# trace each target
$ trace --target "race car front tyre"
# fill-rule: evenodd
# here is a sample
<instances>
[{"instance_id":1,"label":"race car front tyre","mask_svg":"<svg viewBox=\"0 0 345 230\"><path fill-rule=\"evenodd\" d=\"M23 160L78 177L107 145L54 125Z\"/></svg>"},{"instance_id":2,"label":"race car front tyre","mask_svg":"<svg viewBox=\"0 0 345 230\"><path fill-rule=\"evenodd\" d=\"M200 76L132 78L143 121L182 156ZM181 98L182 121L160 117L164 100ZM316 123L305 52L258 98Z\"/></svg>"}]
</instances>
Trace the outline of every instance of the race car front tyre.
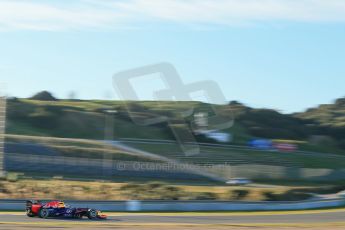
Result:
<instances>
[{"instance_id":1,"label":"race car front tyre","mask_svg":"<svg viewBox=\"0 0 345 230\"><path fill-rule=\"evenodd\" d=\"M45 208L42 208L39 212L39 216L40 218L44 218L45 219L49 217L49 210Z\"/></svg>"},{"instance_id":2,"label":"race car front tyre","mask_svg":"<svg viewBox=\"0 0 345 230\"><path fill-rule=\"evenodd\" d=\"M92 209L91 208L88 212L88 218L91 219L96 219L98 214L96 210Z\"/></svg>"}]
</instances>

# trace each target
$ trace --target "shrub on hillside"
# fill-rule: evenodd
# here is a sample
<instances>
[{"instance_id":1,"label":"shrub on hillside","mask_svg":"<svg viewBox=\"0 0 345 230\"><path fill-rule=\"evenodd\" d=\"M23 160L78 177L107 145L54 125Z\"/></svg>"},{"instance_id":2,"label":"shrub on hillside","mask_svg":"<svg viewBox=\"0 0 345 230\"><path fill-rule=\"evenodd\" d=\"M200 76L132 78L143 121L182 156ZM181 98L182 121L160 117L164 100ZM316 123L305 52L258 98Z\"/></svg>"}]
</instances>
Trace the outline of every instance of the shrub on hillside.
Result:
<instances>
[{"instance_id":1,"label":"shrub on hillside","mask_svg":"<svg viewBox=\"0 0 345 230\"><path fill-rule=\"evenodd\" d=\"M204 192L202 193L198 193L195 197L194 199L197 200L217 200L218 197L217 194L209 192Z\"/></svg>"},{"instance_id":2,"label":"shrub on hillside","mask_svg":"<svg viewBox=\"0 0 345 230\"><path fill-rule=\"evenodd\" d=\"M266 198L266 201L296 201L305 200L310 198L313 196L310 194L303 193L292 191L293 190L289 191L288 191L282 194L277 194L273 192L269 191L264 192L263 194Z\"/></svg>"},{"instance_id":3,"label":"shrub on hillside","mask_svg":"<svg viewBox=\"0 0 345 230\"><path fill-rule=\"evenodd\" d=\"M235 190L231 191L231 198L235 200L241 200L246 198L250 193L250 191L242 189L237 189L239 190Z\"/></svg>"},{"instance_id":4,"label":"shrub on hillside","mask_svg":"<svg viewBox=\"0 0 345 230\"><path fill-rule=\"evenodd\" d=\"M57 101L57 98L56 98L52 95L53 94L47 91L43 91L41 92L40 92L31 97L30 99L34 100L47 101Z\"/></svg>"}]
</instances>

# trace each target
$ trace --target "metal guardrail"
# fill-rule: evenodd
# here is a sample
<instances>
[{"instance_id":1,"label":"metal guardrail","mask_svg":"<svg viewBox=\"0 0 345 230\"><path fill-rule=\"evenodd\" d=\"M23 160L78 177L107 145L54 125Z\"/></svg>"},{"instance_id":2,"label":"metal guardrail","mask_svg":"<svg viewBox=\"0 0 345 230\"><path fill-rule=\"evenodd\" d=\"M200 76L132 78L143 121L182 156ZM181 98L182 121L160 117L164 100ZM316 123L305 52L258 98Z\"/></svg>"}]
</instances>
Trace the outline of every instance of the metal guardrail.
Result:
<instances>
[{"instance_id":1,"label":"metal guardrail","mask_svg":"<svg viewBox=\"0 0 345 230\"><path fill-rule=\"evenodd\" d=\"M81 207L96 208L105 211L121 212L134 211L154 211L158 212L167 211L267 211L290 210L301 210L323 208L331 208L345 206L345 199L325 199L323 200L312 200L296 202L239 202L217 201L65 201L72 206ZM14 211L25 210L25 200L0 200L0 210Z\"/></svg>"}]
</instances>

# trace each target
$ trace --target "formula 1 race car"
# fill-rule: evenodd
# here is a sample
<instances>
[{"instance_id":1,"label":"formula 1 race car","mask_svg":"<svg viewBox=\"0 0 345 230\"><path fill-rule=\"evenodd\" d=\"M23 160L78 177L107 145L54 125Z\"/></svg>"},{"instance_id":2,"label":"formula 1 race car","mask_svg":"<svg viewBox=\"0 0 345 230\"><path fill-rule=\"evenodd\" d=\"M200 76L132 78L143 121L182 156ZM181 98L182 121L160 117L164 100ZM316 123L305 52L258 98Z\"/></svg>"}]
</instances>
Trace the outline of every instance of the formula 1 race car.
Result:
<instances>
[{"instance_id":1,"label":"formula 1 race car","mask_svg":"<svg viewBox=\"0 0 345 230\"><path fill-rule=\"evenodd\" d=\"M86 208L73 208L61 201L52 201L44 204L38 201L31 200L26 202L26 213L28 217L35 217L37 216L41 218L59 217L66 218L73 218L80 219L84 217L91 219L104 219L108 218L98 210Z\"/></svg>"}]
</instances>

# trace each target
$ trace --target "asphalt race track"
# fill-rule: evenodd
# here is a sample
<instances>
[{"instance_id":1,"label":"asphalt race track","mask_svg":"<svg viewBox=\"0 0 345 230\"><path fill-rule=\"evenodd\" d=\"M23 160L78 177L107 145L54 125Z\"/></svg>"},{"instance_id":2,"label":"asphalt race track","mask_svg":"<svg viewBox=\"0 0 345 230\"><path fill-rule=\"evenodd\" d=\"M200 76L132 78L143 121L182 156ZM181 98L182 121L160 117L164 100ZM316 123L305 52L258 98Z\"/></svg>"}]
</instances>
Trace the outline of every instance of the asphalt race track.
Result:
<instances>
[{"instance_id":1,"label":"asphalt race track","mask_svg":"<svg viewBox=\"0 0 345 230\"><path fill-rule=\"evenodd\" d=\"M165 213L146 214L142 213L136 214L126 213L116 214L110 214L108 220L102 221L91 221L87 219L79 220L57 219L48 219L30 218L21 213L4 213L0 214L0 229L32 229L36 228L63 229L139 229L162 229L165 225L164 229L195 229L202 229L207 226L208 230L212 225L212 229L222 229L222 227L228 226L227 229L231 229L235 227L269 227L275 226L274 229L278 227L309 226L328 226L335 224L345 226L345 209L338 209L340 210L286 212L236 213Z\"/></svg>"}]
</instances>

